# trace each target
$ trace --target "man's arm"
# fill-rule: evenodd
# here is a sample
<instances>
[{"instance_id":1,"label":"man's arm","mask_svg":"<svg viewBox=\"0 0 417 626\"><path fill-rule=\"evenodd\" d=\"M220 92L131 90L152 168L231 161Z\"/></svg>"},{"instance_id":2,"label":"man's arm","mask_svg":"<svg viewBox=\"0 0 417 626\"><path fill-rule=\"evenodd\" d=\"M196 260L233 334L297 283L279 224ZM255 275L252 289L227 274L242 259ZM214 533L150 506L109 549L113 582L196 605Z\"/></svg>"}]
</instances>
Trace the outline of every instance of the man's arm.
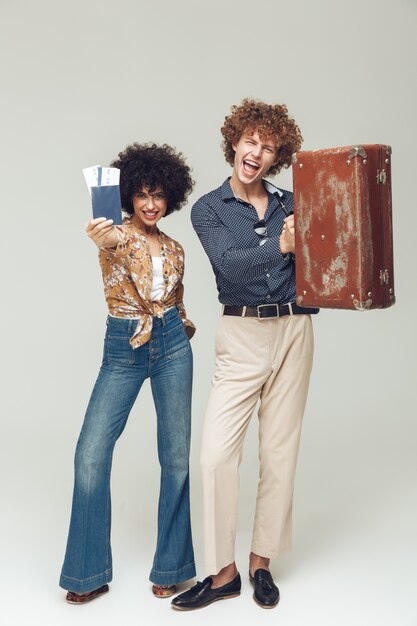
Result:
<instances>
[{"instance_id":1,"label":"man's arm","mask_svg":"<svg viewBox=\"0 0 417 626\"><path fill-rule=\"evenodd\" d=\"M264 244L248 248L238 248L233 234L220 220L207 202L200 200L193 206L191 217L193 226L215 271L221 274L228 282L236 284L246 280L260 277L268 270L284 261L280 246L280 237L276 236L266 239Z\"/></svg>"}]
</instances>

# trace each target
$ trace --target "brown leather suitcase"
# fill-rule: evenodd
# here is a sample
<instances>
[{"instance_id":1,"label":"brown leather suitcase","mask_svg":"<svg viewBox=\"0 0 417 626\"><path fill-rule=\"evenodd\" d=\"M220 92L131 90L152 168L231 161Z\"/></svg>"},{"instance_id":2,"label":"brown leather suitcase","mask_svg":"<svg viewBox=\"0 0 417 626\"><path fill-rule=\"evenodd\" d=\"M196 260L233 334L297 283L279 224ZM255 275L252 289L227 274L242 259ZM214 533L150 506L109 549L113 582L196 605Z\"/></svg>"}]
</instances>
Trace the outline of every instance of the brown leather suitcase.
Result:
<instances>
[{"instance_id":1,"label":"brown leather suitcase","mask_svg":"<svg viewBox=\"0 0 417 626\"><path fill-rule=\"evenodd\" d=\"M373 145L350 146L295 153L293 160L294 215L296 232L296 285L297 303L302 306L326 308L364 310L389 307L395 303L393 261L391 174L391 146L377 144Z\"/></svg>"}]
</instances>

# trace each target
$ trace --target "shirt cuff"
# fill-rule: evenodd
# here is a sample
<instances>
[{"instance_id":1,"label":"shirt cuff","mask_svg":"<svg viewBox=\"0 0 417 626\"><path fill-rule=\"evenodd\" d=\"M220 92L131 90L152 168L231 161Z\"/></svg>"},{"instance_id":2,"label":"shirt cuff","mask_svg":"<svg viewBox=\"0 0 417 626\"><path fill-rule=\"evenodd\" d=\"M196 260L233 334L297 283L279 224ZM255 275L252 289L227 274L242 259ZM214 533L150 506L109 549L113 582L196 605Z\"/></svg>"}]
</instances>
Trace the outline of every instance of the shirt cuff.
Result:
<instances>
[{"instance_id":1,"label":"shirt cuff","mask_svg":"<svg viewBox=\"0 0 417 626\"><path fill-rule=\"evenodd\" d=\"M116 257L122 257L126 256L129 252L129 247L128 245L130 236L126 228L120 228L116 226L117 231L118 235L118 242L116 246L111 248L102 247L99 249Z\"/></svg>"},{"instance_id":2,"label":"shirt cuff","mask_svg":"<svg viewBox=\"0 0 417 626\"><path fill-rule=\"evenodd\" d=\"M271 263L276 264L277 258L285 259L287 255L282 255L280 247L280 239L279 235L274 237L263 239L264 243L260 246L262 251L262 260L267 263Z\"/></svg>"}]
</instances>

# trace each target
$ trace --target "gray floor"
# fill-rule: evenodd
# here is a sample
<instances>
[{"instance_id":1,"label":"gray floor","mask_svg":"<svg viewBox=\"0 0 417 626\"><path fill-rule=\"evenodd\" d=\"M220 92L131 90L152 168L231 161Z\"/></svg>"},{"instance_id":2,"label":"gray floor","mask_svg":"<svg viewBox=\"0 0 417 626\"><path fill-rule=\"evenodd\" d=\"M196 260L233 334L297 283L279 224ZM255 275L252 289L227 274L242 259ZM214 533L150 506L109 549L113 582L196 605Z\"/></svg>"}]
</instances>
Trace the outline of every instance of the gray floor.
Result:
<instances>
[{"instance_id":1,"label":"gray floor","mask_svg":"<svg viewBox=\"0 0 417 626\"><path fill-rule=\"evenodd\" d=\"M150 507L143 516L119 488L114 495L113 550L115 574L110 593L87 606L71 606L64 603L64 592L56 587L67 524L70 485L61 493L49 493L36 481L36 474L27 477L24 506L16 488L9 498L13 505L1 520L3 541L1 577L2 597L8 600L1 603L1 624L19 626L26 623L63 626L74 624L81 626L120 624L127 626L144 623L165 624L230 624L232 620L249 623L253 620L289 626L319 624L323 626L417 626L417 610L415 586L416 540L416 501L409 496L413 493L413 478L405 479L404 467L396 463L398 475L391 474L391 481L381 473L380 488L376 489L369 466L367 480L363 480L364 467L359 456L350 473L336 480L318 464L311 470L307 451L300 460L295 501L294 550L272 564L272 570L281 590L281 602L275 610L262 610L253 602L251 588L247 578L248 531L240 528L237 546L237 560L243 579L242 595L238 598L216 603L206 609L185 614L171 610L168 600L154 599L147 581L152 557L153 534ZM194 494L194 517L196 556L200 577L204 576L201 549L201 518L198 508L198 494ZM240 525L244 527L249 511L243 508L240 512ZM246 465L242 469L242 480L246 481Z\"/></svg>"}]
</instances>

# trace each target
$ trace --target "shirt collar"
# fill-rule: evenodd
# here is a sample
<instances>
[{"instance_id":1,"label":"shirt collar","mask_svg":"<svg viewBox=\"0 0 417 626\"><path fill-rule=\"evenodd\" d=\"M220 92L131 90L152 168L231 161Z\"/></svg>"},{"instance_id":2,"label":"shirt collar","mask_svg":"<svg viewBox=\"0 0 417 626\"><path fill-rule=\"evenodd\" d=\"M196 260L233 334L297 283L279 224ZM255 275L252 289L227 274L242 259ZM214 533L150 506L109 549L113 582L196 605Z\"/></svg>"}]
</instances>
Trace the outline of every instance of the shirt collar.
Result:
<instances>
[{"instance_id":1,"label":"shirt collar","mask_svg":"<svg viewBox=\"0 0 417 626\"><path fill-rule=\"evenodd\" d=\"M282 191L278 188L273 185L273 184L266 180L263 180L263 183L265 188L268 192L272 194L276 194L280 197L282 197L284 195Z\"/></svg>"},{"instance_id":2,"label":"shirt collar","mask_svg":"<svg viewBox=\"0 0 417 626\"><path fill-rule=\"evenodd\" d=\"M230 184L230 178L227 178L222 185L221 190L222 199L225 200L236 199L236 198ZM263 183L265 188L270 194L276 195L281 198L284 195L282 191L267 180L263 179Z\"/></svg>"}]
</instances>

